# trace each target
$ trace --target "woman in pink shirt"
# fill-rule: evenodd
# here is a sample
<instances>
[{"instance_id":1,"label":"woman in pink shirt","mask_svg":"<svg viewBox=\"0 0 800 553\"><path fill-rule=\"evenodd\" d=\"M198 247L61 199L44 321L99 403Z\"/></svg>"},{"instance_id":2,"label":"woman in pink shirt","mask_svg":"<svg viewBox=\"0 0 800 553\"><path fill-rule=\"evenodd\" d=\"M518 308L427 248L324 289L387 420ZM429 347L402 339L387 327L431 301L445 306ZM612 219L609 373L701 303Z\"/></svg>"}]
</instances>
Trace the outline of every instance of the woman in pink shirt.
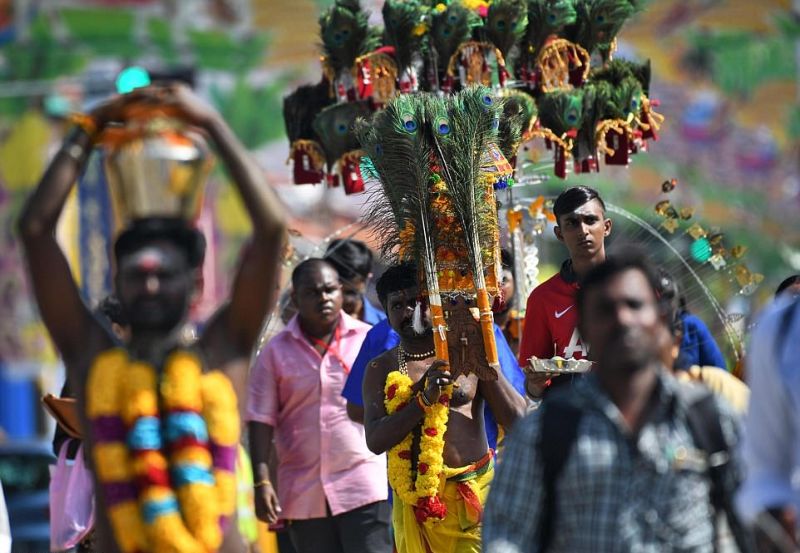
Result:
<instances>
[{"instance_id":1,"label":"woman in pink shirt","mask_svg":"<svg viewBox=\"0 0 800 553\"><path fill-rule=\"evenodd\" d=\"M271 523L280 518L288 520L291 539L298 553L386 553L390 552L385 456L372 454L367 447L363 427L349 419L341 392L350 368L370 327L343 312L341 286L335 269L322 259L310 259L298 265L292 275L293 299L298 311L285 328L264 347L251 372L247 408L256 492L256 511L261 520ZM268 452L274 435L277 453L277 484L269 479Z\"/></svg>"}]
</instances>

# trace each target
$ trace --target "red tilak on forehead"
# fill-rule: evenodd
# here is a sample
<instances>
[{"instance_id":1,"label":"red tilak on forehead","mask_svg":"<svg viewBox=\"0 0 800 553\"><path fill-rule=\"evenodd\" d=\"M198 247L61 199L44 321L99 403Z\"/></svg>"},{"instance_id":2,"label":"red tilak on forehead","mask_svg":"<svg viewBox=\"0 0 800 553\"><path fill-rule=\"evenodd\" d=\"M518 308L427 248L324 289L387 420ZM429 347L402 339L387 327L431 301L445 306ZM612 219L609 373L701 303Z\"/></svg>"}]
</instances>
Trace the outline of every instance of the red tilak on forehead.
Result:
<instances>
[{"instance_id":1,"label":"red tilak on forehead","mask_svg":"<svg viewBox=\"0 0 800 553\"><path fill-rule=\"evenodd\" d=\"M147 252L142 254L141 254L137 260L137 268L144 271L152 271L160 268L162 264L161 259L159 255L153 252Z\"/></svg>"}]
</instances>

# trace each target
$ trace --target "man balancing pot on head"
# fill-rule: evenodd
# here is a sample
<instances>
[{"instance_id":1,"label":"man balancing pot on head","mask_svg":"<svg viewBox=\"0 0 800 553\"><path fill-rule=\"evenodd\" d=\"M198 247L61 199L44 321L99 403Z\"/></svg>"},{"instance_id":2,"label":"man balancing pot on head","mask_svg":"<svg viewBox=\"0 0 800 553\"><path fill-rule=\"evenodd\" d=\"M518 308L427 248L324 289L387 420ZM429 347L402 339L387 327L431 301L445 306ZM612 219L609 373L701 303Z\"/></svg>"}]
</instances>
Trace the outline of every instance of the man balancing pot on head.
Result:
<instances>
[{"instance_id":1,"label":"man balancing pot on head","mask_svg":"<svg viewBox=\"0 0 800 553\"><path fill-rule=\"evenodd\" d=\"M117 96L93 110L69 134L24 209L19 226L40 313L62 357L77 394L98 502L97 550L112 553L158 551L243 551L244 544L231 521L236 505L236 482L233 472L239 436L239 420L232 380L243 379L265 314L271 310L279 277L279 260L284 241L285 225L280 205L261 172L219 114L182 85L148 87L124 96ZM132 106L167 106L174 115L209 135L245 205L253 226L253 246L245 250L227 302L216 312L195 344L184 347L180 335L195 293L205 244L201 234L180 218L136 219L115 242L115 291L129 320L131 335L124 347L106 326L93 315L81 297L64 254L55 238L56 224L75 181L83 169L97 135L113 123L123 121ZM153 187L169 184L154 182Z\"/></svg>"},{"instance_id":2,"label":"man balancing pot on head","mask_svg":"<svg viewBox=\"0 0 800 553\"><path fill-rule=\"evenodd\" d=\"M377 283L380 294L386 297L385 305L391 326L400 337L400 344L369 363L363 382L364 417L367 445L375 453L389 452L389 480L394 491L393 520L396 547L399 553L450 552L480 552L482 506L493 474L492 454L487 444L483 413L485 402L490 406L499 424L509 429L525 409L524 400L499 370L497 381L480 380L473 374L456 378L451 398L443 392L453 381L448 365L434 356L434 342L429 310L422 310L422 329L415 330L413 320L419 292L416 265L396 265L387 270ZM445 431L438 422L443 410L449 410ZM387 413L387 401L403 401ZM437 494L444 506L424 499ZM402 381L411 380L410 389L402 390ZM441 454L436 453L436 441L443 450Z\"/></svg>"},{"instance_id":3,"label":"man balancing pot on head","mask_svg":"<svg viewBox=\"0 0 800 553\"><path fill-rule=\"evenodd\" d=\"M576 186L563 191L555 201L553 209L557 224L554 229L557 239L565 245L570 257L563 263L559 272L533 290L528 299L523 333L519 349L519 361L521 366L527 366L531 357L546 359L555 357L583 359L588 356L589 344L583 342L578 329L578 316L575 300L581 279L594 267L606 260L605 239L611 232L612 221L606 217L605 204L595 189L584 186ZM544 391L550 384L553 375L549 373L537 374L529 373L526 379L526 392L534 399L540 399Z\"/></svg>"}]
</instances>

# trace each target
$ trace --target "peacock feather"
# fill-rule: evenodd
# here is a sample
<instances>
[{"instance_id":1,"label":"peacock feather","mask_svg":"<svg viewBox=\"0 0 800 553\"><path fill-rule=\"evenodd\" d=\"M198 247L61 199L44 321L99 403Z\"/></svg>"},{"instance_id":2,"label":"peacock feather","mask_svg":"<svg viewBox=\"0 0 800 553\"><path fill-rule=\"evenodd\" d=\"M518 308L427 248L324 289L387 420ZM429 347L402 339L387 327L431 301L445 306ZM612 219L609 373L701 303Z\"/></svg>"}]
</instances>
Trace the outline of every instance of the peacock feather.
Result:
<instances>
[{"instance_id":1,"label":"peacock feather","mask_svg":"<svg viewBox=\"0 0 800 553\"><path fill-rule=\"evenodd\" d=\"M356 58L377 48L380 44L380 35L376 29L370 29L368 22L369 13L362 10L358 0L336 0L334 4L322 14L319 20L322 48L327 63L336 74L353 66Z\"/></svg>"},{"instance_id":2,"label":"peacock feather","mask_svg":"<svg viewBox=\"0 0 800 553\"><path fill-rule=\"evenodd\" d=\"M536 117L536 105L534 99L527 93L521 90L505 89L503 93L503 114L500 118L497 143L505 157L510 160L515 157L520 144L524 136L530 129Z\"/></svg>"},{"instance_id":3,"label":"peacock feather","mask_svg":"<svg viewBox=\"0 0 800 553\"><path fill-rule=\"evenodd\" d=\"M366 155L362 164L362 174L366 180L380 183L370 198L370 213L367 218L367 225L372 228L382 245L382 254L389 259L411 255L421 268L430 262L425 257L427 250L433 251L432 219L429 186L431 174L431 146L426 127L426 96L419 94L409 94L396 97L383 110L376 113L369 119L361 119L357 122L355 131L359 142Z\"/></svg>"},{"instance_id":4,"label":"peacock feather","mask_svg":"<svg viewBox=\"0 0 800 553\"><path fill-rule=\"evenodd\" d=\"M416 55L423 58L426 46L428 29L424 19L428 8L419 0L386 0L382 12L384 23L384 43L395 48L395 55L399 69L404 70L411 66Z\"/></svg>"},{"instance_id":5,"label":"peacock feather","mask_svg":"<svg viewBox=\"0 0 800 553\"><path fill-rule=\"evenodd\" d=\"M619 86L627 77L633 77L638 81L645 95L649 94L650 79L651 75L650 60L640 64L622 59L616 59L609 62L603 67L593 70L590 75L590 80L595 82L602 81L607 81L613 86Z\"/></svg>"},{"instance_id":6,"label":"peacock feather","mask_svg":"<svg viewBox=\"0 0 800 553\"><path fill-rule=\"evenodd\" d=\"M432 134L437 163L458 221L466 255L478 287L482 287L485 268L487 261L482 254L489 247L485 240L493 238L497 224L495 203L487 201L487 187L483 177L483 154L497 139L497 133L503 106L487 87L475 86L464 89L448 100L434 98L429 104L429 117L433 125Z\"/></svg>"},{"instance_id":7,"label":"peacock feather","mask_svg":"<svg viewBox=\"0 0 800 553\"><path fill-rule=\"evenodd\" d=\"M581 125L578 132L573 153L576 160L581 161L591 156L595 156L597 148L596 141L596 134L597 124L603 119L606 112L606 107L610 100L610 89L606 86L598 86L588 83L582 87L583 95L582 102Z\"/></svg>"},{"instance_id":8,"label":"peacock feather","mask_svg":"<svg viewBox=\"0 0 800 553\"><path fill-rule=\"evenodd\" d=\"M357 118L366 116L371 112L367 102L349 102L332 105L324 109L314 118L313 127L325 152L326 161L330 169L344 153L358 149L358 141L353 131L353 126Z\"/></svg>"},{"instance_id":9,"label":"peacock feather","mask_svg":"<svg viewBox=\"0 0 800 553\"><path fill-rule=\"evenodd\" d=\"M605 119L622 119L630 122L630 118L639 114L641 109L642 101L642 87L638 80L632 76L624 78L619 84L611 87L610 98L606 105L606 113L603 114Z\"/></svg>"},{"instance_id":10,"label":"peacock feather","mask_svg":"<svg viewBox=\"0 0 800 553\"><path fill-rule=\"evenodd\" d=\"M580 129L583 123L583 92L580 88L543 94L538 100L538 117L542 126L549 129L556 135L560 137L566 133Z\"/></svg>"},{"instance_id":11,"label":"peacock feather","mask_svg":"<svg viewBox=\"0 0 800 553\"><path fill-rule=\"evenodd\" d=\"M574 0L528 0L528 23L522 46L522 54L532 63L541 48L550 35L558 34L568 25L574 24L576 19L576 11L574 5Z\"/></svg>"},{"instance_id":12,"label":"peacock feather","mask_svg":"<svg viewBox=\"0 0 800 553\"><path fill-rule=\"evenodd\" d=\"M480 24L480 20L476 13L466 8L459 2L453 2L442 11L432 10L430 43L434 51L438 72L442 73L447 69L449 62L461 43L470 40L473 28Z\"/></svg>"},{"instance_id":13,"label":"peacock feather","mask_svg":"<svg viewBox=\"0 0 800 553\"><path fill-rule=\"evenodd\" d=\"M495 0L489 5L487 16L483 28L486 38L498 48L508 63L509 54L526 33L528 18L526 0Z\"/></svg>"},{"instance_id":14,"label":"peacock feather","mask_svg":"<svg viewBox=\"0 0 800 553\"><path fill-rule=\"evenodd\" d=\"M313 123L315 116L332 101L328 96L329 84L324 80L315 85L304 85L299 87L293 92L284 98L283 105L284 120L288 138L292 142L301 139L311 139L315 138Z\"/></svg>"},{"instance_id":15,"label":"peacock feather","mask_svg":"<svg viewBox=\"0 0 800 553\"><path fill-rule=\"evenodd\" d=\"M637 0L575 0L575 5L578 16L577 21L566 30L566 38L582 46L590 53L596 50L600 53L604 62L608 61L612 44L624 24L637 10Z\"/></svg>"}]
</instances>

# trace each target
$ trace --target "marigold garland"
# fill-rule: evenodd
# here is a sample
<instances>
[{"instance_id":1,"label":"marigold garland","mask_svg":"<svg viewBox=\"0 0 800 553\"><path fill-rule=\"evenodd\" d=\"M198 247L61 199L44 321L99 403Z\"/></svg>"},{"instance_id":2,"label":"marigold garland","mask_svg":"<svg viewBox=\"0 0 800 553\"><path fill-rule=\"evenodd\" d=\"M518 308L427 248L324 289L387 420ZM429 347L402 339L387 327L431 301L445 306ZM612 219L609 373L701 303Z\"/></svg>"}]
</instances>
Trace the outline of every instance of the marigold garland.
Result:
<instances>
[{"instance_id":1,"label":"marigold garland","mask_svg":"<svg viewBox=\"0 0 800 553\"><path fill-rule=\"evenodd\" d=\"M217 371L204 375L198 358L187 351L176 351L167 358L161 379L151 365L129 360L125 350L115 349L99 354L90 370L87 392L87 410L94 440L93 457L114 534L123 553L163 552L212 553L220 547L225 527L235 509L236 496L234 472L239 430L239 420L235 394L229 380Z\"/></svg>"},{"instance_id":2,"label":"marigold garland","mask_svg":"<svg viewBox=\"0 0 800 553\"><path fill-rule=\"evenodd\" d=\"M388 458L388 474L390 484L403 502L416 507L415 511L418 522L423 523L429 526L445 518L447 510L439 495L442 474L445 468L443 460L444 440L449 414L449 401L452 391L452 385L445 387L438 401L426 409L422 427L416 480L412 483L412 432L390 450ZM412 387L413 383L409 376L398 371L393 371L388 374L384 390L386 411L390 415L405 407L413 397Z\"/></svg>"}]
</instances>

